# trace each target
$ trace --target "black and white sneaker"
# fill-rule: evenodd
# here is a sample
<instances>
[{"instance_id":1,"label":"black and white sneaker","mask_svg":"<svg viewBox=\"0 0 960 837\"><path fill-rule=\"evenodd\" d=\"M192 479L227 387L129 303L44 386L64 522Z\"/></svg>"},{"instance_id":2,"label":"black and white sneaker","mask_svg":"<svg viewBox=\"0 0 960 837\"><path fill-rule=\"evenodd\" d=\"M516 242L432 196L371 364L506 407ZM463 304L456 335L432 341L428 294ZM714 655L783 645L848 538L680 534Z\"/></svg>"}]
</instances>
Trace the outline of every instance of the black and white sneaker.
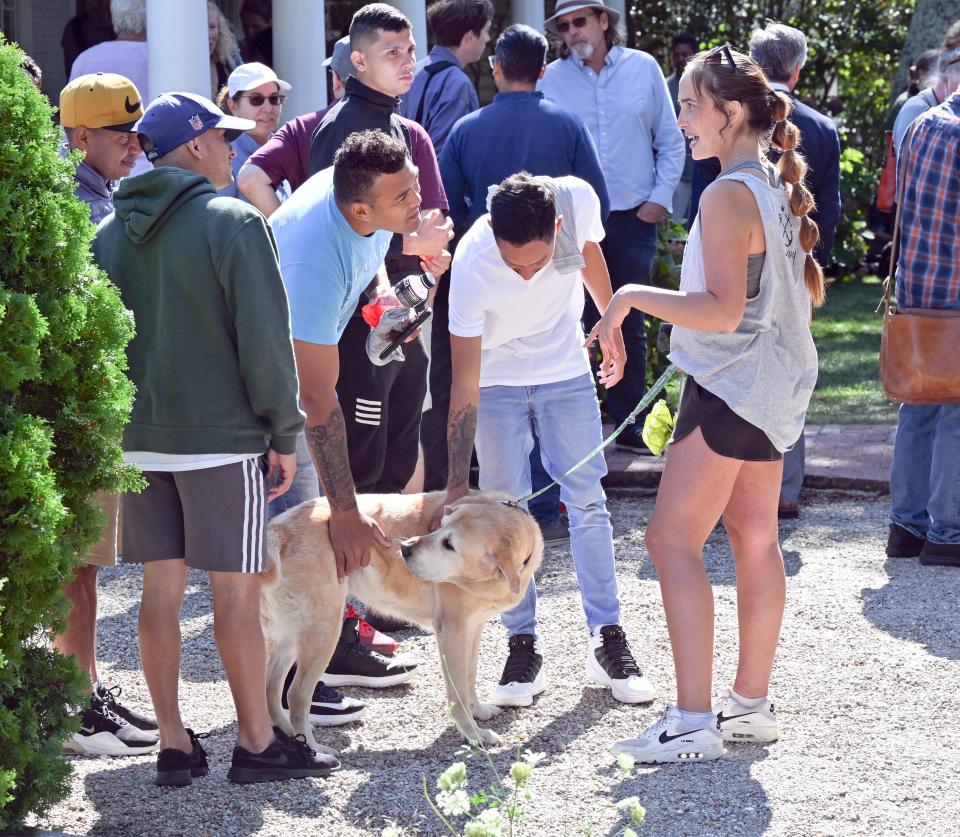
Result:
<instances>
[{"instance_id":1,"label":"black and white sneaker","mask_svg":"<svg viewBox=\"0 0 960 837\"><path fill-rule=\"evenodd\" d=\"M595 630L589 639L586 663L586 673L588 677L603 686L610 688L615 699L621 702L633 704L651 702L657 694L652 683L640 670L630 650L622 627L618 625L607 625Z\"/></svg>"},{"instance_id":2,"label":"black and white sneaker","mask_svg":"<svg viewBox=\"0 0 960 837\"><path fill-rule=\"evenodd\" d=\"M156 750L160 739L156 733L142 730L126 721L104 704L99 703L81 710L81 729L65 742L64 750L71 753L86 755L102 755L119 756L144 754Z\"/></svg>"},{"instance_id":3,"label":"black and white sneaker","mask_svg":"<svg viewBox=\"0 0 960 837\"><path fill-rule=\"evenodd\" d=\"M108 708L127 722L142 730L149 731L157 731L159 727L155 717L123 705L118 700L123 688L119 686L108 688L99 681L93 686L92 701L93 707L103 706Z\"/></svg>"},{"instance_id":4,"label":"black and white sneaker","mask_svg":"<svg viewBox=\"0 0 960 837\"><path fill-rule=\"evenodd\" d=\"M339 759L325 752L317 752L307 744L303 735L288 736L278 727L274 727L275 741L262 752L253 753L238 745L234 748L231 765L227 775L230 781L238 783L251 783L281 781L288 779L325 776L340 767Z\"/></svg>"},{"instance_id":5,"label":"black and white sneaker","mask_svg":"<svg viewBox=\"0 0 960 837\"><path fill-rule=\"evenodd\" d=\"M499 683L492 695L491 702L499 706L530 706L534 697L545 690L545 677L543 669L543 658L538 649L535 637L530 634L518 634L508 638L509 653Z\"/></svg>"},{"instance_id":6,"label":"black and white sneaker","mask_svg":"<svg viewBox=\"0 0 960 837\"><path fill-rule=\"evenodd\" d=\"M626 753L634 757L637 762L646 763L693 762L715 760L724 754L723 738L715 723L711 722L702 727L692 727L685 722L677 709L668 705L660 719L634 738L616 741L610 748L614 754Z\"/></svg>"},{"instance_id":7,"label":"black and white sneaker","mask_svg":"<svg viewBox=\"0 0 960 837\"><path fill-rule=\"evenodd\" d=\"M356 618L349 618L344 620L340 637L333 655L323 676L323 682L328 686L357 686L375 688L385 688L401 684L411 679L416 673L417 664L396 658L391 659L371 650L362 644L358 634Z\"/></svg>"},{"instance_id":8,"label":"black and white sneaker","mask_svg":"<svg viewBox=\"0 0 960 837\"><path fill-rule=\"evenodd\" d=\"M174 748L165 748L158 753L155 783L161 786L171 786L180 787L189 786L194 778L199 778L208 774L207 754L198 741L208 737L207 733L196 734L190 729L185 729L191 741L192 749L190 753Z\"/></svg>"},{"instance_id":9,"label":"black and white sneaker","mask_svg":"<svg viewBox=\"0 0 960 837\"><path fill-rule=\"evenodd\" d=\"M321 681L316 684L312 697L310 709L310 721L320 726L329 727L342 725L361 719L365 713L366 705L362 702L353 698L344 696L339 692L327 686ZM284 684L281 701L283 709L289 709L287 701L287 692L293 680L296 670L295 664L288 674Z\"/></svg>"}]
</instances>

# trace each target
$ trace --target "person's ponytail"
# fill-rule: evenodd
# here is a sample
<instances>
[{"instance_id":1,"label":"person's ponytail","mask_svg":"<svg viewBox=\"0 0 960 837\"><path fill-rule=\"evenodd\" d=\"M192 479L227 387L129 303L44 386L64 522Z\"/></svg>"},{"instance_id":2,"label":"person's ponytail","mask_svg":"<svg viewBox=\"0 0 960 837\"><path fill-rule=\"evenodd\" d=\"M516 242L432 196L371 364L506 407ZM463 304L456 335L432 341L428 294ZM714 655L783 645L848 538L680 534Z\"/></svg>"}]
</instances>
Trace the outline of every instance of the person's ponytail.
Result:
<instances>
[{"instance_id":1,"label":"person's ponytail","mask_svg":"<svg viewBox=\"0 0 960 837\"><path fill-rule=\"evenodd\" d=\"M790 99L781 92L773 92L775 98L771 108L774 125L770 141L772 146L782 153L776 166L781 178L790 187L790 210L801 219L800 230L800 244L806 254L804 270L805 282L814 306L819 307L825 300L825 285L822 269L811 254L819 239L819 230L816 223L808 215L815 207L815 200L803 182L808 167L803 155L796 150L800 140L800 130L786 119L792 106Z\"/></svg>"}]
</instances>

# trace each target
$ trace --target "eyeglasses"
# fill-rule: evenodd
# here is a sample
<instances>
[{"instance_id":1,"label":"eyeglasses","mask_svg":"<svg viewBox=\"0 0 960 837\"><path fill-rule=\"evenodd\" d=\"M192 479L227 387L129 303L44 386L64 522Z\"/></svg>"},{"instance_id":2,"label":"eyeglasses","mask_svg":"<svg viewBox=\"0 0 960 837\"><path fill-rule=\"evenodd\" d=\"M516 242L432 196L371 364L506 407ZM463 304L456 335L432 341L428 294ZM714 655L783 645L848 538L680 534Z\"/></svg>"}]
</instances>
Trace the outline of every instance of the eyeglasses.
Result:
<instances>
[{"instance_id":1,"label":"eyeglasses","mask_svg":"<svg viewBox=\"0 0 960 837\"><path fill-rule=\"evenodd\" d=\"M557 30L560 34L564 34L572 28L583 29L586 25L589 19L596 16L593 12L589 15L579 16L568 21L558 21L555 25Z\"/></svg>"},{"instance_id":2,"label":"eyeglasses","mask_svg":"<svg viewBox=\"0 0 960 837\"><path fill-rule=\"evenodd\" d=\"M269 101L269 105L278 106L283 104L287 98L285 94L272 94L265 96L260 93L240 93L236 98L246 97L252 106L259 107L263 105L265 101Z\"/></svg>"},{"instance_id":3,"label":"eyeglasses","mask_svg":"<svg viewBox=\"0 0 960 837\"><path fill-rule=\"evenodd\" d=\"M706 64L722 66L724 57L728 63L731 70L734 75L742 73L740 69L735 62L728 43L713 49L706 57L705 62Z\"/></svg>"}]
</instances>

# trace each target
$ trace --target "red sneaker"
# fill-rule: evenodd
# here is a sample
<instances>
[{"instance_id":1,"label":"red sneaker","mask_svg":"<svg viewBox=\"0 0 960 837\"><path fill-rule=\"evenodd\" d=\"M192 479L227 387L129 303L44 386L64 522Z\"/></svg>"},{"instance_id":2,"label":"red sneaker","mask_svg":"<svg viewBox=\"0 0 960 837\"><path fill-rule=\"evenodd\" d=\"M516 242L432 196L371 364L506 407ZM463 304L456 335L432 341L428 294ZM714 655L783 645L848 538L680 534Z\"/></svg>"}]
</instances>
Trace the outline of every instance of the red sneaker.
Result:
<instances>
[{"instance_id":1,"label":"red sneaker","mask_svg":"<svg viewBox=\"0 0 960 837\"><path fill-rule=\"evenodd\" d=\"M356 618L358 635L361 644L386 656L393 656L399 648L399 643L391 637L377 630L363 619L360 615L351 605L347 605L344 614L344 618Z\"/></svg>"}]
</instances>

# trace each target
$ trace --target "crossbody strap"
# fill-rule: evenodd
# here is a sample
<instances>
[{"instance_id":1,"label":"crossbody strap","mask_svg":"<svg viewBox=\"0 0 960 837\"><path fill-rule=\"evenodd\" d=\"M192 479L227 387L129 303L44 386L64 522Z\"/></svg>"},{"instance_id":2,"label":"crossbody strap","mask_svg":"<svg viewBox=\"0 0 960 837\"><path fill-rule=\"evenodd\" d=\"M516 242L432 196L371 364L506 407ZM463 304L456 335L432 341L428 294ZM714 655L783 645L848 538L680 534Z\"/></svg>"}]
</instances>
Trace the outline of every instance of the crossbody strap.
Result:
<instances>
[{"instance_id":1,"label":"crossbody strap","mask_svg":"<svg viewBox=\"0 0 960 837\"><path fill-rule=\"evenodd\" d=\"M904 165L898 167L898 174L896 208L893 236L891 246L891 253L888 274L884 282L884 295L877 311L883 306L888 314L891 308L891 296L895 287L896 271L900 247L901 231L901 217L906 178L906 157L903 157ZM900 147L903 154L907 154L911 143L917 129L916 120L910 127Z\"/></svg>"},{"instance_id":2,"label":"crossbody strap","mask_svg":"<svg viewBox=\"0 0 960 837\"><path fill-rule=\"evenodd\" d=\"M422 125L422 120L428 91L433 78L440 72L445 69L456 66L455 62L445 60L443 61L437 61L425 66L423 72L427 73L427 78L418 107L416 112L415 121Z\"/></svg>"}]
</instances>

